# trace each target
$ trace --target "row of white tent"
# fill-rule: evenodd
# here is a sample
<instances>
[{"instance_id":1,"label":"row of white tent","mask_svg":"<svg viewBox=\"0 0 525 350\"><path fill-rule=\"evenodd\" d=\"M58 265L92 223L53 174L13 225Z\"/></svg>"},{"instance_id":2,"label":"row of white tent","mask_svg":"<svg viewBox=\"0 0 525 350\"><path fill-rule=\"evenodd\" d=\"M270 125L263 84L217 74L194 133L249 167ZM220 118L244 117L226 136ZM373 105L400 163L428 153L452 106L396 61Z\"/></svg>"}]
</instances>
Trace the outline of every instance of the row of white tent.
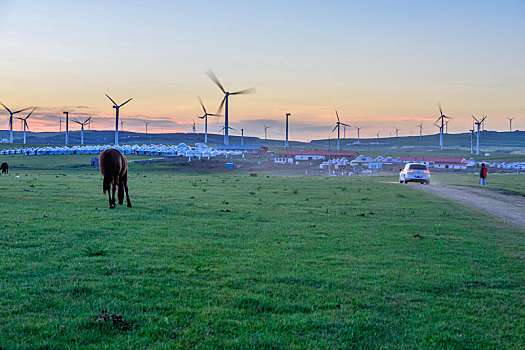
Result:
<instances>
[{"instance_id":1,"label":"row of white tent","mask_svg":"<svg viewBox=\"0 0 525 350\"><path fill-rule=\"evenodd\" d=\"M345 157L338 159L331 159L327 161L322 162L319 166L320 169L332 168L336 169L349 167L348 166L352 164Z\"/></svg>"},{"instance_id":2,"label":"row of white tent","mask_svg":"<svg viewBox=\"0 0 525 350\"><path fill-rule=\"evenodd\" d=\"M509 163L504 162L500 163L485 163L486 166L489 167L495 168L508 169L525 170L525 162L515 162Z\"/></svg>"},{"instance_id":3,"label":"row of white tent","mask_svg":"<svg viewBox=\"0 0 525 350\"><path fill-rule=\"evenodd\" d=\"M178 156L203 158L207 158L219 156L243 156L243 151L217 150L201 143L197 143L193 148L183 143L176 145L124 145L120 146L106 145L97 145L75 146L69 147L65 146L57 147L33 147L6 149L1 150L0 154L4 155L15 154L23 154L31 156L38 155L60 155L83 154L100 154L104 149L115 148L127 155L134 154L138 155L159 156Z\"/></svg>"},{"instance_id":4,"label":"row of white tent","mask_svg":"<svg viewBox=\"0 0 525 350\"><path fill-rule=\"evenodd\" d=\"M391 164L399 164L404 163L397 158L379 156L375 158L369 157L362 155L360 155L349 162L346 158L332 159L328 161L325 161L320 164L320 169L324 169L330 167L337 169L340 167L344 167L362 165L370 165L369 168L375 168L372 164L384 163ZM485 166L492 168L508 169L525 170L525 162L517 162L505 163L507 162L498 163L494 162L494 163L485 162ZM471 159L467 161L469 166L473 166L481 164L473 159Z\"/></svg>"}]
</instances>

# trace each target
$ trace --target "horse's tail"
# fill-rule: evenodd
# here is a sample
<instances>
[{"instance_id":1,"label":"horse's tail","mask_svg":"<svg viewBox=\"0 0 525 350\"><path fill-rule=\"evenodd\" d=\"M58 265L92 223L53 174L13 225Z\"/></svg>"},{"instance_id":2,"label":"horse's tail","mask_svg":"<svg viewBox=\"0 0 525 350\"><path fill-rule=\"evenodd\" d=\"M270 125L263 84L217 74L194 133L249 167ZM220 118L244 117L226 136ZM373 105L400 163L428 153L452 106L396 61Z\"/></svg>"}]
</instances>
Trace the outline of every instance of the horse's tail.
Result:
<instances>
[{"instance_id":1,"label":"horse's tail","mask_svg":"<svg viewBox=\"0 0 525 350\"><path fill-rule=\"evenodd\" d=\"M101 155L100 162L100 168L103 175L104 176L103 181L103 193L106 194L106 191L110 192L110 189L112 181L113 174L112 173L113 169L112 164L112 157L108 154L106 153Z\"/></svg>"}]
</instances>

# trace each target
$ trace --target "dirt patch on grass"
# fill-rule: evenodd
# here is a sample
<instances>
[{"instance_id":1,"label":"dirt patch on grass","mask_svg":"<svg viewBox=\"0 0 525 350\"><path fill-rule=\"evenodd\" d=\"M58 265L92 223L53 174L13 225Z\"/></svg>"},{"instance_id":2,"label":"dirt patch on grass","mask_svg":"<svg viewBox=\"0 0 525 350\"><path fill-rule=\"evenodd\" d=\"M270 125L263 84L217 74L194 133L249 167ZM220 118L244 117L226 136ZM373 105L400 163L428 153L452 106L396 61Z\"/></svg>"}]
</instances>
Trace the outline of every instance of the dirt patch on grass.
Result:
<instances>
[{"instance_id":1,"label":"dirt patch on grass","mask_svg":"<svg viewBox=\"0 0 525 350\"><path fill-rule=\"evenodd\" d=\"M464 205L492 215L499 218L508 223L520 228L525 228L525 198L512 193L508 193L504 191L496 190L492 190L488 188L477 188L464 186L442 185L430 185L428 186L414 186L417 188L426 192L449 199Z\"/></svg>"}]
</instances>

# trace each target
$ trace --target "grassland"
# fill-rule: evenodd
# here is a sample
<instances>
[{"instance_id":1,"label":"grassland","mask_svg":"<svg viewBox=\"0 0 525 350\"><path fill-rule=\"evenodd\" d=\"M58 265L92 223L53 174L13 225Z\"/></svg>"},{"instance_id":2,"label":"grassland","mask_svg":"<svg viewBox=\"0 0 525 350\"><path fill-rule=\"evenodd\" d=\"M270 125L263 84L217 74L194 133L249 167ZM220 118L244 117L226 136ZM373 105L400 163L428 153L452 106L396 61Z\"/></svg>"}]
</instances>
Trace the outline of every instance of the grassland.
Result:
<instances>
[{"instance_id":1,"label":"grassland","mask_svg":"<svg viewBox=\"0 0 525 350\"><path fill-rule=\"evenodd\" d=\"M525 196L525 174L515 174L489 173L487 180L487 188L499 190L518 195ZM479 187L479 174L474 174L456 173L452 175L450 174L441 174L432 174L432 182L440 184Z\"/></svg>"},{"instance_id":2,"label":"grassland","mask_svg":"<svg viewBox=\"0 0 525 350\"><path fill-rule=\"evenodd\" d=\"M10 176L0 176L1 223L0 230L0 348L166 348L215 347L238 348L521 348L525 347L524 284L524 232L436 197L427 195L410 186L397 185L394 178L371 177L341 178L261 176L254 178L242 173L220 174L188 174L171 172L163 167L146 167L131 163L129 185L133 208L108 209L107 199L101 194L101 176L96 169L85 167L89 156L55 156L35 157L12 156ZM96 322L102 310L122 316L132 327L127 331L117 324Z\"/></svg>"}]
</instances>

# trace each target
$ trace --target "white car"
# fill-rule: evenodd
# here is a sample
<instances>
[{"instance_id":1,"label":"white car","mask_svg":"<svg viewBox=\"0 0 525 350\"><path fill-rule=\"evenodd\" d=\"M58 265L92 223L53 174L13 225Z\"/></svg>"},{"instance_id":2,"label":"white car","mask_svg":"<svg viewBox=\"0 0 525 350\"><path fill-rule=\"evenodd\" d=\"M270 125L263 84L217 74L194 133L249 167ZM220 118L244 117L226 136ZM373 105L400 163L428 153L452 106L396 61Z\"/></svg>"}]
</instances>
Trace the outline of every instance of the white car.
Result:
<instances>
[{"instance_id":1,"label":"white car","mask_svg":"<svg viewBox=\"0 0 525 350\"><path fill-rule=\"evenodd\" d=\"M409 163L400 171L399 178L399 182L402 183L415 182L419 182L422 184L430 184L430 171L428 170L426 165L417 163Z\"/></svg>"}]
</instances>

